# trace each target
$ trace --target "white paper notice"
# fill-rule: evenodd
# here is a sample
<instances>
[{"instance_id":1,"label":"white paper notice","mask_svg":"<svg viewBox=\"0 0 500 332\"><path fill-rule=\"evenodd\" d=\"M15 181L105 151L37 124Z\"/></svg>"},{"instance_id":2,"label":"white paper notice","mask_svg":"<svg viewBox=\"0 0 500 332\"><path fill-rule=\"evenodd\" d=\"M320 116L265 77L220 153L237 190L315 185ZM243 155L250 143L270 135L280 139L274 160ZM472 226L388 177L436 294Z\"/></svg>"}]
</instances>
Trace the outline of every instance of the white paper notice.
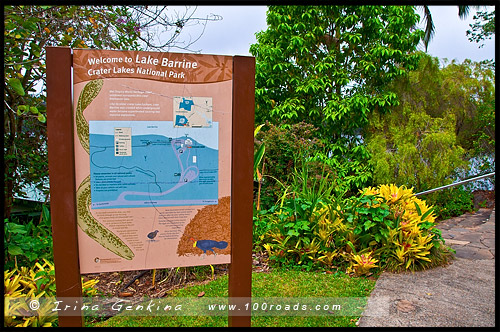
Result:
<instances>
[{"instance_id":1,"label":"white paper notice","mask_svg":"<svg viewBox=\"0 0 500 332\"><path fill-rule=\"evenodd\" d=\"M114 140L115 152L115 156L132 156L132 144L131 146L132 138L132 132L130 127L114 127Z\"/></svg>"}]
</instances>

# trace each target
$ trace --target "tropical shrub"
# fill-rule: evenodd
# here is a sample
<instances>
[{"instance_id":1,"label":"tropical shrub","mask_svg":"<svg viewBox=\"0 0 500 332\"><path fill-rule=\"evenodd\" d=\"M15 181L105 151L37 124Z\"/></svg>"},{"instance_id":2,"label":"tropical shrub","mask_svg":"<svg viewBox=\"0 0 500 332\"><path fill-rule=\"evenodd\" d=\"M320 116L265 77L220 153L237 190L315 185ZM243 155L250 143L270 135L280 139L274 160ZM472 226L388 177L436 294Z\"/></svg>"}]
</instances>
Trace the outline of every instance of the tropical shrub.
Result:
<instances>
[{"instance_id":1,"label":"tropical shrub","mask_svg":"<svg viewBox=\"0 0 500 332\"><path fill-rule=\"evenodd\" d=\"M378 220L373 218L374 225L368 223L368 227L374 229L370 236L360 233L369 239L358 236L361 248L373 250L374 256L379 259L383 268L391 271L410 270L419 270L439 265L445 263L449 257L449 251L444 245L440 230L435 227L434 207L427 205L425 201L415 197L412 188L408 189L404 186L399 187L392 185L381 185L376 188L366 188L361 195L374 198L382 206L387 205L389 213L385 217ZM365 208L371 207L366 203ZM364 229L366 234L366 220Z\"/></svg>"},{"instance_id":2,"label":"tropical shrub","mask_svg":"<svg viewBox=\"0 0 500 332\"><path fill-rule=\"evenodd\" d=\"M371 268L373 268L377 267L376 262L377 264L378 260L373 258L372 256L372 252L366 253L368 254L353 255L353 261L352 261L350 266L347 270L348 273L353 272L356 276L369 274Z\"/></svg>"},{"instance_id":3,"label":"tropical shrub","mask_svg":"<svg viewBox=\"0 0 500 332\"><path fill-rule=\"evenodd\" d=\"M4 219L4 267L7 269L12 269L16 266L33 266L35 262L41 259L53 260L53 256L52 233L50 215L49 209L43 204L40 220L37 224L33 220L29 220L26 224L14 218Z\"/></svg>"},{"instance_id":4,"label":"tropical shrub","mask_svg":"<svg viewBox=\"0 0 500 332\"><path fill-rule=\"evenodd\" d=\"M331 223L325 223L325 216L328 211L327 206L331 203L332 191L333 187L329 181L329 175L323 171L320 176L311 176L307 166L304 163L300 169L294 169L291 177L290 184L283 189L283 193L276 204L267 210L260 210L254 217L254 242L259 249L267 251L271 260L283 265L296 265L311 269L316 262L333 262L333 254L327 249L331 247Z\"/></svg>"},{"instance_id":5,"label":"tropical shrub","mask_svg":"<svg viewBox=\"0 0 500 332\"><path fill-rule=\"evenodd\" d=\"M443 264L450 258L450 252L445 246L439 230L434 227L436 218L431 207L424 201L414 196L412 189L390 185L381 185L376 188L365 188L359 195L341 200L323 195L320 199L314 200L299 193L283 199L280 204L267 211L262 211L256 218L256 247L266 251L272 264L281 266L298 267L307 269L320 268L328 269L339 268L356 275L369 274L373 269L397 271L406 270L419 270Z\"/></svg>"},{"instance_id":6,"label":"tropical shrub","mask_svg":"<svg viewBox=\"0 0 500 332\"><path fill-rule=\"evenodd\" d=\"M4 296L7 298L29 298L33 299L50 298L55 298L56 294L55 274L54 265L49 261L44 259L43 264L36 262L31 268L25 267L16 267L12 270L8 270L4 271ZM54 315L52 311L53 307L49 301L40 301L41 305L34 316L26 316L22 314L30 311L27 307L27 303L23 301L6 301L7 307L10 303L11 306L5 308L5 313L9 312L9 315L4 315L4 326L19 327L48 327L53 325L57 320L57 315ZM84 281L82 277L82 293L83 297L88 297L98 295L98 290L94 287L98 282L98 280L92 279ZM10 313L18 313L14 316Z\"/></svg>"},{"instance_id":7,"label":"tropical shrub","mask_svg":"<svg viewBox=\"0 0 500 332\"><path fill-rule=\"evenodd\" d=\"M435 204L435 213L438 220L444 220L453 217L459 216L467 212L474 212L474 196L472 192L467 190L462 187L464 186L458 186L460 187L451 188L443 190L440 195L436 199Z\"/></svg>"},{"instance_id":8,"label":"tropical shrub","mask_svg":"<svg viewBox=\"0 0 500 332\"><path fill-rule=\"evenodd\" d=\"M256 130L254 147L256 160L259 164L259 173L254 175L256 181L259 176L261 188L259 205L264 209L269 209L279 200L285 187L291 184L296 169L300 169L307 165L310 173L321 173L323 163L310 160L317 154L323 151L324 145L317 137L318 129L312 125L302 122L295 124L284 126L279 126L266 122L263 127L257 127L262 129ZM323 171L331 174L329 178L332 178L334 172L329 167ZM265 153L260 149L265 145ZM254 170L258 166L254 164Z\"/></svg>"}]
</instances>

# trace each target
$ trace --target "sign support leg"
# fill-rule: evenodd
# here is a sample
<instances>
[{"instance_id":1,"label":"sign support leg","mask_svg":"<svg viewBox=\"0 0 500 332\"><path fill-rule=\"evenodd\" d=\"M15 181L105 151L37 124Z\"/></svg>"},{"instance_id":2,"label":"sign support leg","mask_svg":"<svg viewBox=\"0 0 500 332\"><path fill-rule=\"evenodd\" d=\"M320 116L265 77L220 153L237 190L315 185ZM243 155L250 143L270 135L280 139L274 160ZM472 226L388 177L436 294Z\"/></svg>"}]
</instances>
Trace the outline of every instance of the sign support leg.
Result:
<instances>
[{"instance_id":1,"label":"sign support leg","mask_svg":"<svg viewBox=\"0 0 500 332\"><path fill-rule=\"evenodd\" d=\"M79 261L77 231L75 169L73 134L72 93L72 79L71 75L72 61L71 49L66 47L50 47L46 48L47 84L47 125L51 215L53 238L53 248L56 284L56 297L60 300L68 298L81 299L82 291ZM59 326L70 327L80 327L84 325L80 310L80 315L74 316L59 315Z\"/></svg>"},{"instance_id":2,"label":"sign support leg","mask_svg":"<svg viewBox=\"0 0 500 332\"><path fill-rule=\"evenodd\" d=\"M232 151L231 228L231 262L229 269L228 291L230 304L248 304L251 296L252 258L253 204L253 139L255 95L255 58L251 57L235 56L233 60L233 110L232 133ZM229 327L236 327L251 326L251 316L232 316L229 311Z\"/></svg>"}]
</instances>

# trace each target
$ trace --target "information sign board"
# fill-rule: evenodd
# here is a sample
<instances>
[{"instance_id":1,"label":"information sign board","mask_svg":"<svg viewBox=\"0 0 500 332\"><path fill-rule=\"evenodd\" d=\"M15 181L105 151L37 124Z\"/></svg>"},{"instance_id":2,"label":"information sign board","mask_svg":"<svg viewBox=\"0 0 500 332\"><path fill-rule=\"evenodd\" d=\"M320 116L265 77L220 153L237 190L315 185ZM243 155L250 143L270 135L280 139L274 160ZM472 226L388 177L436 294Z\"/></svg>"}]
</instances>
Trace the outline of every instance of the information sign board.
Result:
<instances>
[{"instance_id":1,"label":"information sign board","mask_svg":"<svg viewBox=\"0 0 500 332\"><path fill-rule=\"evenodd\" d=\"M230 216L233 59L228 56L132 51L74 49L73 54L73 81L75 170L79 256L81 273L88 273L230 263L231 233Z\"/></svg>"}]
</instances>

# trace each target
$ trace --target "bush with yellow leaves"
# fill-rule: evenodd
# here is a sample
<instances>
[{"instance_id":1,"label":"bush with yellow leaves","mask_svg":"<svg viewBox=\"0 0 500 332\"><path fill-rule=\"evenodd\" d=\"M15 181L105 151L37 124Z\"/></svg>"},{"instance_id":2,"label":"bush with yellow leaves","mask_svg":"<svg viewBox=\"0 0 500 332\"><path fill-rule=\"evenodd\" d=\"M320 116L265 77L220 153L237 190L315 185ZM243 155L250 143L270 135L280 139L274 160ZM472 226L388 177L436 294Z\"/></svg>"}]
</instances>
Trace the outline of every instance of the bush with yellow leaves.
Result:
<instances>
[{"instance_id":1,"label":"bush with yellow leaves","mask_svg":"<svg viewBox=\"0 0 500 332\"><path fill-rule=\"evenodd\" d=\"M355 254L352 256L352 260L350 265L346 271L348 273L353 273L357 276L369 274L370 270L371 269L379 266L375 264L379 261L372 257L373 252L369 252L365 254Z\"/></svg>"},{"instance_id":2,"label":"bush with yellow leaves","mask_svg":"<svg viewBox=\"0 0 500 332\"><path fill-rule=\"evenodd\" d=\"M51 327L57 320L57 315L52 311L53 307L51 299L55 299L55 272L53 263L44 259L43 264L36 262L33 268L21 267L15 267L15 269L4 271L4 294L6 307L4 309L4 326L15 327ZM82 295L86 297L98 295L98 290L94 287L98 282L98 280L92 279L84 282L82 277ZM36 311L36 315L30 315L31 310L28 307L28 302L23 299L39 300L40 306ZM40 301L43 297L44 301Z\"/></svg>"},{"instance_id":3,"label":"bush with yellow leaves","mask_svg":"<svg viewBox=\"0 0 500 332\"><path fill-rule=\"evenodd\" d=\"M283 204L265 215L259 216L260 222L257 227L264 224L265 228L258 230L261 234L256 244L267 252L271 263L283 266L295 266L307 269L319 268L328 269L345 269L347 273L353 273L357 275L368 275L376 269L395 271L409 270L414 271L444 264L451 258L450 249L445 246L439 229L435 228L435 218L433 208L415 196L412 189L391 184L366 188L360 191L360 195L341 200L323 198L314 204L300 197L292 199L289 207Z\"/></svg>"},{"instance_id":4,"label":"bush with yellow leaves","mask_svg":"<svg viewBox=\"0 0 500 332\"><path fill-rule=\"evenodd\" d=\"M376 188L369 187L361 191L361 195L355 199L351 200L352 204L345 216L346 220L351 223L351 227L356 236L353 245L359 250L370 250L375 258L380 262L380 268L392 271L410 270L414 271L444 264L451 258L451 250L445 246L439 229L435 228L436 217L433 213L434 208L427 205L425 201L416 197L413 192L413 188L399 187L391 184L389 185L381 185ZM351 267L356 264L352 262Z\"/></svg>"}]
</instances>

